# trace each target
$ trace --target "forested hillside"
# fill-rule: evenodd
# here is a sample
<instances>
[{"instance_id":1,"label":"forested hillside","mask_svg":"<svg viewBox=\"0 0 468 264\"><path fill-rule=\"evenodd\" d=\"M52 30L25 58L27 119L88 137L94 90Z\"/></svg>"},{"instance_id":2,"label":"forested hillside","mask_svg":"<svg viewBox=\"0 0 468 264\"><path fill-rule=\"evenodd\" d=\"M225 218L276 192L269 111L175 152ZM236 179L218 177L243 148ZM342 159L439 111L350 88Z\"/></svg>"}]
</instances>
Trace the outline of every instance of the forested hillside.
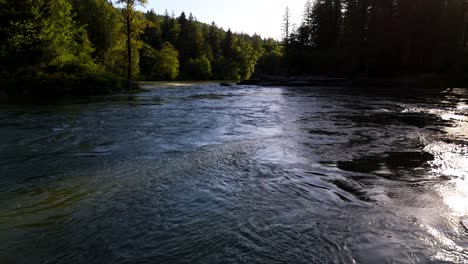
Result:
<instances>
[{"instance_id":1,"label":"forested hillside","mask_svg":"<svg viewBox=\"0 0 468 264\"><path fill-rule=\"evenodd\" d=\"M438 82L442 85L467 83L468 56L466 50L466 10L468 5L462 0L319 0L306 2L301 25L293 25L289 12L285 14L283 43L255 35L251 36L222 29L214 24L202 24L191 14L157 14L153 11L143 12L137 6L147 0L0 0L0 88L11 93L31 92L61 94L86 94L107 93L129 88L138 81L193 80L247 80L254 74L260 75L327 75L353 78L359 76L382 78L395 78L416 76L430 83Z\"/></svg>"},{"instance_id":2,"label":"forested hillside","mask_svg":"<svg viewBox=\"0 0 468 264\"><path fill-rule=\"evenodd\" d=\"M284 26L286 59L291 72L296 74L309 73L318 73L338 75L365 75L379 77L389 77L415 75L431 73L466 72L468 61L465 50L465 12L467 5L464 0L426 0L422 1L410 0L310 0L306 2L302 23L296 27L291 24L289 12L286 13Z\"/></svg>"},{"instance_id":3,"label":"forested hillside","mask_svg":"<svg viewBox=\"0 0 468 264\"><path fill-rule=\"evenodd\" d=\"M187 80L245 80L251 77L260 58L265 57L279 57L281 53L281 46L272 39L264 40L258 35L251 36L244 34L234 34L230 29L226 31L216 26L214 22L210 25L197 22L192 14L187 16L184 12L178 17L166 13L162 16L157 15L152 10L143 15L145 24L141 30L140 69L141 77L147 80L172 80L176 79Z\"/></svg>"},{"instance_id":4,"label":"forested hillside","mask_svg":"<svg viewBox=\"0 0 468 264\"><path fill-rule=\"evenodd\" d=\"M258 61L263 61L269 68L279 66L279 62L272 66L271 59L278 61L281 54L281 47L276 41L262 39L259 35L251 36L226 31L213 24L209 25L198 22L194 16L183 13L178 17L169 14L159 15L151 11L144 13L136 10L136 4L147 1L70 0L0 0L0 78L1 86L11 92L21 92L25 90L36 92L93 94L91 93L106 93L124 89L128 72L132 75L129 79L153 81L161 80L238 80L250 78Z\"/></svg>"}]
</instances>

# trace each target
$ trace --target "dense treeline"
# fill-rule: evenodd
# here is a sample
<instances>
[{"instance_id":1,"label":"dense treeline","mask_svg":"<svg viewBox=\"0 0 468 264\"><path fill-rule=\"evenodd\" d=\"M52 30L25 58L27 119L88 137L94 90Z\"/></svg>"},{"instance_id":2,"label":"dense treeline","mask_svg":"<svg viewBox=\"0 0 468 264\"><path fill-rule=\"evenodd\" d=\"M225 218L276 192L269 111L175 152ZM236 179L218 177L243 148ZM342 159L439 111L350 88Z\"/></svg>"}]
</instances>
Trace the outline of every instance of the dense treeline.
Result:
<instances>
[{"instance_id":1,"label":"dense treeline","mask_svg":"<svg viewBox=\"0 0 468 264\"><path fill-rule=\"evenodd\" d=\"M291 73L297 74L316 73L353 76L360 75L379 77L414 76L427 73L442 73L462 71L467 69L468 59L464 51L465 41L465 1L460 0L318 0L306 2L303 20L300 26L293 29L289 22L289 13L285 17L285 57L290 69Z\"/></svg>"},{"instance_id":2,"label":"dense treeline","mask_svg":"<svg viewBox=\"0 0 468 264\"><path fill-rule=\"evenodd\" d=\"M152 11L145 13L146 24L141 37L144 46L140 49L141 75L145 80L172 80L176 79L187 80L241 80L249 79L255 71L255 66L261 57L281 57L281 46L273 40L264 40L258 35L251 36L243 34L234 34L231 30L225 31L217 26L214 22L210 25L204 24L196 21L191 13L188 17L183 12L179 17L171 16L166 12L163 16L159 16Z\"/></svg>"},{"instance_id":3,"label":"dense treeline","mask_svg":"<svg viewBox=\"0 0 468 264\"><path fill-rule=\"evenodd\" d=\"M281 56L281 47L276 41L263 39L257 35L251 36L225 31L214 24L209 25L198 22L191 14L187 17L183 12L178 18L173 15L158 15L152 11L145 13L136 10L136 4L147 2L143 0L21 0L0 0L0 82L2 88L7 88L14 92L31 91L62 93L105 93L125 88L127 75L136 80L233 80L248 79L253 74L257 62L264 63L269 68L279 67L278 61Z\"/></svg>"},{"instance_id":4,"label":"dense treeline","mask_svg":"<svg viewBox=\"0 0 468 264\"><path fill-rule=\"evenodd\" d=\"M121 53L120 49L125 50L120 42L120 30L121 23L117 22L119 15L118 11L110 7L105 1L33 0L16 1L12 0L0 0L0 77L1 87L13 93L20 93L24 91L51 93L68 93L77 91L81 93L90 93L109 92L109 88L116 89L122 88L122 80L116 77L119 72L114 70L119 64L119 60L111 58ZM75 10L81 10L85 13L85 1L94 4L89 15L95 17L89 27L75 15ZM103 24L113 28L103 29L99 32L91 32Z\"/></svg>"}]
</instances>

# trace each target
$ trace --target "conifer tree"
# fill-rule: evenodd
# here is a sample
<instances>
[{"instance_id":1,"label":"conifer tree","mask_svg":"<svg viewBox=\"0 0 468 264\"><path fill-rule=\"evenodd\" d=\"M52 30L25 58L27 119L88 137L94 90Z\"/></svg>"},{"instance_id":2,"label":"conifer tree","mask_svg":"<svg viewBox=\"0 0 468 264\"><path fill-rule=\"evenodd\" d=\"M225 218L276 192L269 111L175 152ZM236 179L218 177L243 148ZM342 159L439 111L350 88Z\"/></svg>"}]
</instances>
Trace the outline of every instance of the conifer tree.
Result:
<instances>
[{"instance_id":1,"label":"conifer tree","mask_svg":"<svg viewBox=\"0 0 468 264\"><path fill-rule=\"evenodd\" d=\"M283 31L283 42L287 45L289 41L290 32L291 28L291 16L289 7L286 7L285 12L285 14L283 18L283 23L282 27Z\"/></svg>"}]
</instances>

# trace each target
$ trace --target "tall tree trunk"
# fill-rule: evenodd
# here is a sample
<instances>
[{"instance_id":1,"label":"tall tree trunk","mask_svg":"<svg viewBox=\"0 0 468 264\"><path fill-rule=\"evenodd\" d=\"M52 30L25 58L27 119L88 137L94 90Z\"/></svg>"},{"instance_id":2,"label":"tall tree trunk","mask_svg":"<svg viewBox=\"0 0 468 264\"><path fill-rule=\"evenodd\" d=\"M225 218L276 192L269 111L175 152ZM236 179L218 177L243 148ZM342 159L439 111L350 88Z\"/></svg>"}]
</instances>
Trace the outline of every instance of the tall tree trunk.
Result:
<instances>
[{"instance_id":1,"label":"tall tree trunk","mask_svg":"<svg viewBox=\"0 0 468 264\"><path fill-rule=\"evenodd\" d=\"M127 7L126 22L127 26L127 43L128 61L127 78L127 82L128 88L130 91L132 88L132 56L131 37L131 8L128 4Z\"/></svg>"}]
</instances>

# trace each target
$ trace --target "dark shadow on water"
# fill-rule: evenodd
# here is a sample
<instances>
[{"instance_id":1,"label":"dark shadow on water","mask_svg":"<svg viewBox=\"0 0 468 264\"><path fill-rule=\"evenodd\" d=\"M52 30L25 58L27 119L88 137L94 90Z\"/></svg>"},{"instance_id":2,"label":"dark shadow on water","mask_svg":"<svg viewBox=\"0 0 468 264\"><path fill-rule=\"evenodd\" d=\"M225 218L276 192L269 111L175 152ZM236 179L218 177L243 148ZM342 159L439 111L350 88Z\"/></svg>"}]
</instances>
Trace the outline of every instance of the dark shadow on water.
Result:
<instances>
[{"instance_id":1,"label":"dark shadow on water","mask_svg":"<svg viewBox=\"0 0 468 264\"><path fill-rule=\"evenodd\" d=\"M429 114L413 113L377 113L373 114L369 114L357 115L343 117L351 120L352 122L360 125L369 124L376 126L386 126L390 125L405 126L410 126L420 128L424 128L428 126L439 125L445 122L438 117L439 116ZM449 123L445 121L446 125L449 125Z\"/></svg>"},{"instance_id":2,"label":"dark shadow on water","mask_svg":"<svg viewBox=\"0 0 468 264\"><path fill-rule=\"evenodd\" d=\"M413 170L423 168L427 170L430 166L429 162L435 159L432 154L425 152L388 152L377 156L362 157L351 161L340 161L336 164L338 168L345 171L369 174L375 174L386 178L398 180L404 180L406 173L400 173L398 172L411 171L413 176L417 175Z\"/></svg>"}]
</instances>

